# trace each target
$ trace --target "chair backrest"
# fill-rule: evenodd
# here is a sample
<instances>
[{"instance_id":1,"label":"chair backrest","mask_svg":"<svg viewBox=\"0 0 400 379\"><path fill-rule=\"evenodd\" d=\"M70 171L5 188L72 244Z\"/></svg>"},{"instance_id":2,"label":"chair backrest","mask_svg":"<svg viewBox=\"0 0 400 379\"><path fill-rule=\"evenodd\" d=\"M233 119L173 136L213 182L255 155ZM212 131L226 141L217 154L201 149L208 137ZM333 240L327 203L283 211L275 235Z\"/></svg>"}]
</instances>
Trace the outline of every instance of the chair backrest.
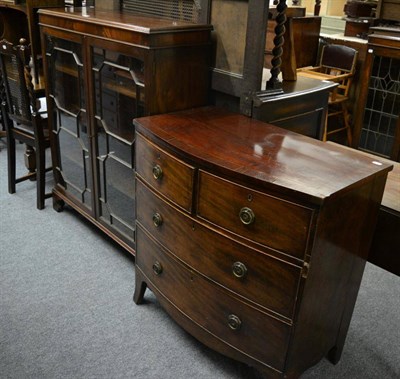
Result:
<instances>
[{"instance_id":1,"label":"chair backrest","mask_svg":"<svg viewBox=\"0 0 400 379\"><path fill-rule=\"evenodd\" d=\"M342 45L331 44L323 46L320 59L320 71L327 74L338 77L339 86L333 92L333 101L336 97L339 93L340 94L346 97L349 95L350 88L355 72L358 54L358 50Z\"/></svg>"},{"instance_id":2,"label":"chair backrest","mask_svg":"<svg viewBox=\"0 0 400 379\"><path fill-rule=\"evenodd\" d=\"M9 118L15 122L27 125L32 125L32 112L37 112L36 102L29 65L30 55L30 46L25 45L26 40L20 39L20 45L15 45L5 40L0 40L0 67L2 79L1 97L1 101L6 103L6 111Z\"/></svg>"},{"instance_id":3,"label":"chair backrest","mask_svg":"<svg viewBox=\"0 0 400 379\"><path fill-rule=\"evenodd\" d=\"M324 69L330 73L335 70L341 73L354 73L358 54L357 50L347 46L341 45L330 44L323 46L321 54L320 64Z\"/></svg>"}]
</instances>

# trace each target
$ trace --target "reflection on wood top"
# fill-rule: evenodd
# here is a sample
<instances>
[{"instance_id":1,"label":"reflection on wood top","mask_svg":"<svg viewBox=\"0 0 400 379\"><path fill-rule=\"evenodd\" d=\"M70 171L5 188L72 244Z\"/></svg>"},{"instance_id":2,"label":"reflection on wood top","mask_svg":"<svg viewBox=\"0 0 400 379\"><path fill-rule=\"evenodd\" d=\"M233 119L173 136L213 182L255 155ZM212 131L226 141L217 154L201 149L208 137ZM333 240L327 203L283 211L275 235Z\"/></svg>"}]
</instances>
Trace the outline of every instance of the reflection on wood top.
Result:
<instances>
[{"instance_id":1,"label":"reflection on wood top","mask_svg":"<svg viewBox=\"0 0 400 379\"><path fill-rule=\"evenodd\" d=\"M230 178L246 184L256 184L281 194L295 195L313 203L320 204L327 198L337 195L345 189L369 180L375 173L386 174L393 167L375 156L373 159L357 152L343 149L339 146L329 144L258 121L254 119L210 106L170 114L145 117L135 120L136 130L162 146L171 149L177 154L184 155L205 169L211 168L224 174Z\"/></svg>"},{"instance_id":2,"label":"reflection on wood top","mask_svg":"<svg viewBox=\"0 0 400 379\"><path fill-rule=\"evenodd\" d=\"M83 22L125 29L145 34L168 32L175 31L200 30L211 30L212 26L208 24L197 24L193 22L178 20L172 20L148 16L140 14L130 13L126 13L119 11L109 11L83 7L82 8L72 7L70 8L59 8L43 9L39 10L40 14L76 20Z\"/></svg>"}]
</instances>

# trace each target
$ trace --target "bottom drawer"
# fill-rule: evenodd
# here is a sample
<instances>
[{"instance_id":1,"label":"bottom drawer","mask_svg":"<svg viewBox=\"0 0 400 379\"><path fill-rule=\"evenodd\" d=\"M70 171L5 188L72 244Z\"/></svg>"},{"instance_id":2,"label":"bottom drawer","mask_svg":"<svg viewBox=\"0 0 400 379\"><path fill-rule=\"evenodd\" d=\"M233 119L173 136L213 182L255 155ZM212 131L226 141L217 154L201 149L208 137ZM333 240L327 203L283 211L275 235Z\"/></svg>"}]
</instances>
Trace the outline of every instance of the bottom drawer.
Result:
<instances>
[{"instance_id":1,"label":"bottom drawer","mask_svg":"<svg viewBox=\"0 0 400 379\"><path fill-rule=\"evenodd\" d=\"M235 298L203 277L195 273L177 261L164 251L160 245L149 237L142 229L138 227L137 238L136 265L149 280L148 285L153 286L161 293L183 313L198 325L239 351L278 370L283 370L290 332L290 326L278 320Z\"/></svg>"}]
</instances>

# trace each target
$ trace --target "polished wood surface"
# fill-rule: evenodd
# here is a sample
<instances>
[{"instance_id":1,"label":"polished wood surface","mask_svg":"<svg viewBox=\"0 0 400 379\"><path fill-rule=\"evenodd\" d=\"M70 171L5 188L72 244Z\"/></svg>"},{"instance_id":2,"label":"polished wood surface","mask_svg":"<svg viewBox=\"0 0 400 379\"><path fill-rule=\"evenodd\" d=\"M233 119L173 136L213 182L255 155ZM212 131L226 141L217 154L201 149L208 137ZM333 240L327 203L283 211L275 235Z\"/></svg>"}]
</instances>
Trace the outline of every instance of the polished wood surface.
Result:
<instances>
[{"instance_id":1,"label":"polished wood surface","mask_svg":"<svg viewBox=\"0 0 400 379\"><path fill-rule=\"evenodd\" d=\"M313 209L308 208L289 201L284 201L268 195L260 193L249 188L201 171L198 178L199 186L197 204L197 214L199 218L220 226L236 234L240 234L244 237L255 242L281 251L292 256L303 259L306 253L307 241L310 232ZM232 209L237 209L239 217L244 198L249 198L248 206L257 222L244 229L242 224L235 218L231 218ZM224 193L230 193L229 197L220 195ZM287 239L286 235L291 235L292 239ZM282 216L278 218L273 217L277 214Z\"/></svg>"},{"instance_id":2,"label":"polished wood surface","mask_svg":"<svg viewBox=\"0 0 400 379\"><path fill-rule=\"evenodd\" d=\"M224 354L258 368L268 377L297 377L325 356L335 363L340 359L368 253L387 175L392 165L249 118L213 107L204 107L175 113L135 119L137 151L135 160L147 162L141 171L136 171L137 251L134 301L138 304L143 302L147 286L151 289L167 312L184 328L203 343ZM180 171L186 176L190 172L190 181L179 182ZM181 195L190 202L183 207L176 201Z\"/></svg>"},{"instance_id":3,"label":"polished wood surface","mask_svg":"<svg viewBox=\"0 0 400 379\"><path fill-rule=\"evenodd\" d=\"M132 38L128 41L133 44L138 43L142 46L148 46L155 47L162 44L163 47L172 45L176 45L184 41L188 43L194 42L201 43L199 42L209 43L208 32L212 29L211 25L205 24L199 24L177 20L171 20L136 14L125 13L120 11L109 11L99 10L95 8L56 8L52 9L44 9L39 11L41 24L47 24L52 25L52 17L62 21L58 21L59 27L78 32L84 28L84 33L94 35L98 37L103 37L111 39L123 39L127 34ZM202 30L207 32L203 34L198 32Z\"/></svg>"},{"instance_id":4,"label":"polished wood surface","mask_svg":"<svg viewBox=\"0 0 400 379\"><path fill-rule=\"evenodd\" d=\"M283 371L286 347L290 336L290 326L261 312L257 309L243 302L236 301L235 297L227 295L223 289L217 288L208 280L195 272L190 272L180 263L164 253L161 247L153 242L139 226L138 233L138 250L147 252L137 257L137 267L145 273L152 273L154 261L163 261L163 275L153 276L154 287L161 295L166 294L171 302L184 314L188 315L192 321L205 329L211 334L217 336L221 335L221 330L225 330L224 342L230 345L239 347L256 359L269 362L274 362L274 366ZM240 320L243 326L234 331L229 331L228 318L229 310L241 316ZM258 334L268 338L268 343L262 338L256 339L247 337Z\"/></svg>"},{"instance_id":5,"label":"polished wood surface","mask_svg":"<svg viewBox=\"0 0 400 379\"><path fill-rule=\"evenodd\" d=\"M138 221L147 231L154 231L156 227L153 220L153 216L157 211L162 215L163 227L158 229L157 238L161 244L176 255L180 259L186 262L192 267L196 267L202 272L208 271L208 276L214 281L233 290L241 296L264 308L264 311L272 310L282 315L285 320L293 317L295 299L301 275L301 268L294 264L289 265L276 257L273 249L266 249L267 254L259 253L246 245L220 234L216 234L193 217L189 217L180 210L164 201L159 195L147 190L146 185L141 181L137 181L137 209ZM233 275L229 275L232 269L232 262L246 262L246 270L252 273L243 281L238 281ZM206 251L214 258L210 260L208 255L198 254L199 250ZM212 244L207 241L213 240Z\"/></svg>"},{"instance_id":6,"label":"polished wood surface","mask_svg":"<svg viewBox=\"0 0 400 379\"><path fill-rule=\"evenodd\" d=\"M161 138L166 138L160 145L171 144L177 149L190 151L194 160L212 167L217 167L218 171L234 174L245 183L255 183L283 194L295 194L312 203L319 204L342 188L352 186L364 179L366 174L379 173L385 166L389 172L389 166L385 164L373 163L377 161L351 152L345 153L335 146L331 146L295 133L290 132L266 123L211 107L206 107L193 110L183 111L178 114L158 115L150 118L141 118L139 127L144 126L143 135L153 133ZM302 154L298 154L297 147L300 143L302 147ZM229 130L225 129L227 125L231 126ZM340 173L340 179L336 173Z\"/></svg>"}]
</instances>

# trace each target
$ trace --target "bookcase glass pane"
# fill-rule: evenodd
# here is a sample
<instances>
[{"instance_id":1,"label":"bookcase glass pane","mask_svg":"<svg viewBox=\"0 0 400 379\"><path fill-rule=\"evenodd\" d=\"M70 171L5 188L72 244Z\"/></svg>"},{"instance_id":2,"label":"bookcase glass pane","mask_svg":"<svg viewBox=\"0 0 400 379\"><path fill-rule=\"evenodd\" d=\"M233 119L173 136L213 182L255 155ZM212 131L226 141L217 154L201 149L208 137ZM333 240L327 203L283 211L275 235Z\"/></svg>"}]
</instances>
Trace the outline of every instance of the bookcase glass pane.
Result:
<instances>
[{"instance_id":1,"label":"bookcase glass pane","mask_svg":"<svg viewBox=\"0 0 400 379\"><path fill-rule=\"evenodd\" d=\"M371 152L390 158L395 142L397 126L400 112L400 60L392 58L379 56L375 56L374 58L368 92L359 148Z\"/></svg>"},{"instance_id":2,"label":"bookcase glass pane","mask_svg":"<svg viewBox=\"0 0 400 379\"><path fill-rule=\"evenodd\" d=\"M96 97L95 102L95 115L97 151L96 156L99 173L99 217L110 226L134 242L134 229L135 211L134 164L133 151L135 130L133 124L133 119L142 115L144 107L144 68L143 61L115 52L93 47L92 54L92 71Z\"/></svg>"},{"instance_id":3,"label":"bookcase glass pane","mask_svg":"<svg viewBox=\"0 0 400 379\"><path fill-rule=\"evenodd\" d=\"M135 197L135 186L133 164L133 145L118 139L107 133L103 127L99 126L97 135L98 151L97 157L100 183L99 188L99 215L102 220L134 242L135 205L134 201Z\"/></svg>"},{"instance_id":4,"label":"bookcase glass pane","mask_svg":"<svg viewBox=\"0 0 400 379\"><path fill-rule=\"evenodd\" d=\"M46 55L49 62L49 76L48 85L50 98L53 103L53 132L57 139L57 143L63 154L57 157L56 171L59 178L59 184L71 195L92 210L92 176L90 160L90 139L88 135L88 130L83 69L81 46L74 42L53 37L47 36L46 45Z\"/></svg>"}]
</instances>

